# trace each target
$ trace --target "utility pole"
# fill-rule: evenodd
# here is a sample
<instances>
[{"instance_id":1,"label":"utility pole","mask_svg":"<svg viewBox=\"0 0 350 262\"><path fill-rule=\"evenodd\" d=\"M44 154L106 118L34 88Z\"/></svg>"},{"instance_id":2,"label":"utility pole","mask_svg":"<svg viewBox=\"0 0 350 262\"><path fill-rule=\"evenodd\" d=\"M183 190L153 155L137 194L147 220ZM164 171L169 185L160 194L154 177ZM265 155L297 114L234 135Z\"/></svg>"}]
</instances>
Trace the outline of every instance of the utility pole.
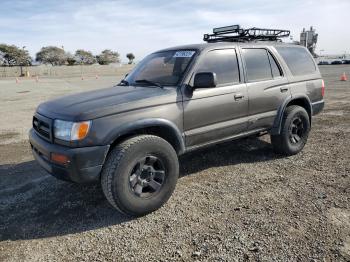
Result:
<instances>
[{"instance_id":1,"label":"utility pole","mask_svg":"<svg viewBox=\"0 0 350 262\"><path fill-rule=\"evenodd\" d=\"M24 76L23 71L23 61L20 61L20 72L21 70L20 76ZM24 51L26 47L27 46L23 46L22 49Z\"/></svg>"}]
</instances>

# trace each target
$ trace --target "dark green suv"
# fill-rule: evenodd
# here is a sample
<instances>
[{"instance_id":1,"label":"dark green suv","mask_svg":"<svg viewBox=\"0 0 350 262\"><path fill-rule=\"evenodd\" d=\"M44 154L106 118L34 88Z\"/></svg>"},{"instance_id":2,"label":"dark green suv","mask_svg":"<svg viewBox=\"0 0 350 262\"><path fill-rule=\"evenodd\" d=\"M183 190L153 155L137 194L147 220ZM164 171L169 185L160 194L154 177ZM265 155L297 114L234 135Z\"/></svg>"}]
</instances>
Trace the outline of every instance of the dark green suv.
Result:
<instances>
[{"instance_id":1,"label":"dark green suv","mask_svg":"<svg viewBox=\"0 0 350 262\"><path fill-rule=\"evenodd\" d=\"M182 46L165 49L151 54L139 63L128 76L117 85L109 88L66 96L39 105L33 119L33 127L30 132L30 143L36 160L50 173L58 178L79 183L88 182L100 182L108 201L116 208L122 212L133 215L142 215L156 210L168 200L175 188L179 171L178 156L192 150L226 141L269 132L273 147L277 154L292 155L301 151L306 143L311 127L312 117L323 109L324 84L317 66L309 52L304 47L276 42L234 42L219 42Z\"/></svg>"}]
</instances>

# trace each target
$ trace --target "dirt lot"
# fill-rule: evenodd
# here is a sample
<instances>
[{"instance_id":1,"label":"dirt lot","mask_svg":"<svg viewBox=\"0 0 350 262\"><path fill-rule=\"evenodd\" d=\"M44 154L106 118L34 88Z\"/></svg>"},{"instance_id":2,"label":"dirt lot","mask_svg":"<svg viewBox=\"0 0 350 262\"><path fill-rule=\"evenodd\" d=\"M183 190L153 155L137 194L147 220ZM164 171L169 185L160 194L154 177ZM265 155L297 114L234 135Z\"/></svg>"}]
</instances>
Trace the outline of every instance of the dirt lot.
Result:
<instances>
[{"instance_id":1,"label":"dirt lot","mask_svg":"<svg viewBox=\"0 0 350 262\"><path fill-rule=\"evenodd\" d=\"M350 66L323 66L321 70L326 81L326 108L322 114L314 118L313 129L306 147L301 153L293 157L283 158L273 154L268 136L247 139L216 146L181 157L181 175L175 193L168 203L158 211L147 216L136 219L119 214L105 200L99 186L81 186L58 181L47 174L33 161L25 136L30 125L32 113L39 102L60 94L110 85L117 79L107 78L87 81L78 79L62 80L48 80L38 84L22 82L16 85L13 80L0 81L0 123L0 261L81 261L85 260L138 261L292 261L350 261L350 82L339 82L340 73L350 73Z\"/></svg>"},{"instance_id":2,"label":"dirt lot","mask_svg":"<svg viewBox=\"0 0 350 262\"><path fill-rule=\"evenodd\" d=\"M39 78L38 83L35 78L20 78L17 84L15 78L6 78L6 80L0 80L0 110L1 114L0 119L2 123L7 123L0 125L0 145L14 143L27 138L27 134L31 126L32 116L37 106L42 102L56 97L78 92L111 86L119 82L121 76L105 76L101 77L84 77L82 81L81 78L65 78L61 79L49 78Z\"/></svg>"}]
</instances>

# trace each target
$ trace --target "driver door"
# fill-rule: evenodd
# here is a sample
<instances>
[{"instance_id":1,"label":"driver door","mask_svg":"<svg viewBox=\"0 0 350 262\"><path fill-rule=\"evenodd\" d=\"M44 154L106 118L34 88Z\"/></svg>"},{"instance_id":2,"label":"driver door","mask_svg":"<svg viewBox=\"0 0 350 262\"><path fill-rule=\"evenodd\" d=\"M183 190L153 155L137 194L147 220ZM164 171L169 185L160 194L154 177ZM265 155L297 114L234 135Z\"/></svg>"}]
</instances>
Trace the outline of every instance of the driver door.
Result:
<instances>
[{"instance_id":1,"label":"driver door","mask_svg":"<svg viewBox=\"0 0 350 262\"><path fill-rule=\"evenodd\" d=\"M247 89L246 84L241 82L239 66L237 54L235 49L216 49L208 52L199 60L191 80L184 93L183 105L184 111L184 130L187 147L195 147L222 140L229 138L246 131L247 129L248 104ZM217 87L193 89L193 81L194 75L199 72L214 72L217 77Z\"/></svg>"}]
</instances>

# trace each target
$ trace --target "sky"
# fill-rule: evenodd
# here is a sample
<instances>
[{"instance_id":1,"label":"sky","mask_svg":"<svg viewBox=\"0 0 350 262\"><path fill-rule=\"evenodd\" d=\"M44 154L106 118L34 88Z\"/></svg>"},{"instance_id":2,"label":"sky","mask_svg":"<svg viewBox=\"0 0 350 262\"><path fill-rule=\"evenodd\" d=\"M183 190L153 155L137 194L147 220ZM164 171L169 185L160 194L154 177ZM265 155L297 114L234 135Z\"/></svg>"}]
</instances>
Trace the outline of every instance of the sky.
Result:
<instances>
[{"instance_id":1,"label":"sky","mask_svg":"<svg viewBox=\"0 0 350 262\"><path fill-rule=\"evenodd\" d=\"M146 0L142 1L108 0L97 1L85 0L58 1L54 0L1 0L0 33L0 43L13 44L27 49L33 57L44 46L63 46L65 50L74 53L78 48L92 51L95 55L105 49L111 49L120 53L122 59L126 61L126 53L131 52L135 54L137 61L149 53L160 49L183 44L202 43L203 33L211 33L213 27L239 24L243 27L264 27L290 30L294 40L299 40L299 35L302 29L313 26L320 35L316 51L323 50L321 54L337 54L350 53L350 34L347 19L350 14L350 0L211 0L164 0Z\"/></svg>"}]
</instances>

